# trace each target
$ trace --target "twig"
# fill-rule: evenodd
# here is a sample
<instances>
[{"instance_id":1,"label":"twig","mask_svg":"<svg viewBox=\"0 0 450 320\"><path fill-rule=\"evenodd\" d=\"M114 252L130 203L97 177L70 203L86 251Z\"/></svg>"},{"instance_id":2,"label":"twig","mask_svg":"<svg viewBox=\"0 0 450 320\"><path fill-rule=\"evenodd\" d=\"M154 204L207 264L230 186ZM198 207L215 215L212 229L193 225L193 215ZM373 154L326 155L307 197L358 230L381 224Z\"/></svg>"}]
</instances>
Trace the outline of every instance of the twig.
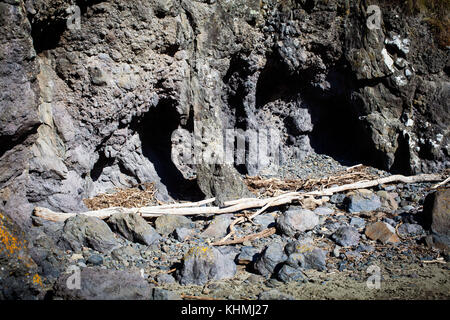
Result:
<instances>
[{"instance_id":1,"label":"twig","mask_svg":"<svg viewBox=\"0 0 450 320\"><path fill-rule=\"evenodd\" d=\"M246 241L250 241L265 237L272 235L276 232L276 228L275 227L271 227L271 228L266 229L258 233L239 238L231 240L225 241L220 241L212 243L211 245L216 246L226 245L237 244L242 243Z\"/></svg>"},{"instance_id":2,"label":"twig","mask_svg":"<svg viewBox=\"0 0 450 320\"><path fill-rule=\"evenodd\" d=\"M450 183L450 176L443 181L434 185L433 187L432 185L432 189L436 189L441 186L446 185L449 181Z\"/></svg>"}]
</instances>

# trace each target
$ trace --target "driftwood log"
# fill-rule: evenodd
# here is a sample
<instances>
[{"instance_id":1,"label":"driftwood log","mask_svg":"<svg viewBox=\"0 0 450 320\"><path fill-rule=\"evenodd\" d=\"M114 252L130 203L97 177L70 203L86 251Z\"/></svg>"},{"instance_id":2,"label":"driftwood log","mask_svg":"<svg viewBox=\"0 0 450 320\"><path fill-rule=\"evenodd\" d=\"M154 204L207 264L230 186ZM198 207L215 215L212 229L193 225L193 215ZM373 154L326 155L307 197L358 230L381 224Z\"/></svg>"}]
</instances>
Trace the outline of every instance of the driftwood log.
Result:
<instances>
[{"instance_id":1,"label":"driftwood log","mask_svg":"<svg viewBox=\"0 0 450 320\"><path fill-rule=\"evenodd\" d=\"M135 213L140 215L145 218L151 218L163 215L213 215L218 214L233 213L248 209L262 208L247 219L252 219L270 207L282 205L304 200L309 198L330 196L336 193L351 190L361 189L373 187L382 184L397 182L407 183L424 182L433 182L445 180L442 174L422 174L414 176L393 175L388 177L366 181L361 181L354 183L308 192L289 192L273 197L263 199L253 198L244 198L225 202L224 207L204 206L212 202L216 199L212 198L197 202L189 202L156 206L137 208L132 208L114 207L92 211L77 213L71 213L55 212L49 209L40 207L36 207L33 214L47 220L62 222L69 218L79 214L105 219L116 213Z\"/></svg>"}]
</instances>

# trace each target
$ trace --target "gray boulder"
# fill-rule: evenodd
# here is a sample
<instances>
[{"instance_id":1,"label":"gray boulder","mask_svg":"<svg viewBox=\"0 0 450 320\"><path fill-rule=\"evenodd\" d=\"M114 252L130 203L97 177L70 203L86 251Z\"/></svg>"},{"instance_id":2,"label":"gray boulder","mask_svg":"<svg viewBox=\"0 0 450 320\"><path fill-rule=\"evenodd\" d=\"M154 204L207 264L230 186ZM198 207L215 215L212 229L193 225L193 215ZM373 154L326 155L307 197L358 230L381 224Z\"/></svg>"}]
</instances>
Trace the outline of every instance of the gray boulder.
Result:
<instances>
[{"instance_id":1,"label":"gray boulder","mask_svg":"<svg viewBox=\"0 0 450 320\"><path fill-rule=\"evenodd\" d=\"M425 199L424 207L425 225L431 230L433 241L433 246L440 249L450 251L450 187L445 189L441 189L435 192L429 193Z\"/></svg>"},{"instance_id":2,"label":"gray boulder","mask_svg":"<svg viewBox=\"0 0 450 320\"><path fill-rule=\"evenodd\" d=\"M343 226L338 229L331 237L336 243L342 246L355 246L359 243L360 235L357 230L353 227L349 226Z\"/></svg>"},{"instance_id":3,"label":"gray boulder","mask_svg":"<svg viewBox=\"0 0 450 320\"><path fill-rule=\"evenodd\" d=\"M167 235L173 232L175 229L180 228L190 228L192 224L192 221L188 218L183 216L175 215L162 215L155 220L155 228L158 233L162 235Z\"/></svg>"},{"instance_id":4,"label":"gray boulder","mask_svg":"<svg viewBox=\"0 0 450 320\"><path fill-rule=\"evenodd\" d=\"M204 164L197 166L197 179L199 187L208 199L209 198L216 197L215 204L223 207L224 202L228 200L233 200L245 197L254 197L254 195L250 192L235 168L233 166L225 164Z\"/></svg>"},{"instance_id":5,"label":"gray boulder","mask_svg":"<svg viewBox=\"0 0 450 320\"><path fill-rule=\"evenodd\" d=\"M213 238L224 237L227 233L228 228L232 220L231 219L232 215L219 215L215 217L214 218L209 225L200 235L202 237L209 238Z\"/></svg>"},{"instance_id":6,"label":"gray boulder","mask_svg":"<svg viewBox=\"0 0 450 320\"><path fill-rule=\"evenodd\" d=\"M403 223L398 229L398 233L402 236L407 236L409 237L422 235L425 232L421 225L417 224Z\"/></svg>"},{"instance_id":7,"label":"gray boulder","mask_svg":"<svg viewBox=\"0 0 450 320\"><path fill-rule=\"evenodd\" d=\"M288 264L284 264L277 274L277 279L278 279L283 282L300 281L300 282L304 280L306 278L304 274L301 269L295 266L294 267Z\"/></svg>"},{"instance_id":8,"label":"gray boulder","mask_svg":"<svg viewBox=\"0 0 450 320\"><path fill-rule=\"evenodd\" d=\"M236 266L233 260L222 254L218 249L210 247L192 247L184 257L182 262L182 266L177 275L179 282L184 285L189 284L203 285L210 280L217 280L234 277L236 270Z\"/></svg>"},{"instance_id":9,"label":"gray boulder","mask_svg":"<svg viewBox=\"0 0 450 320\"><path fill-rule=\"evenodd\" d=\"M296 233L301 232L307 231L312 229L319 224L319 216L313 212L309 210L301 209L289 209L289 210L280 215L277 219L277 228L284 234L291 237L295 236Z\"/></svg>"},{"instance_id":10,"label":"gray boulder","mask_svg":"<svg viewBox=\"0 0 450 320\"><path fill-rule=\"evenodd\" d=\"M59 277L54 287L54 296L66 300L148 300L152 298L152 287L139 273L127 271L109 270L102 269L98 267L93 268L84 268L79 271L80 286L78 290L76 287L76 280L77 272L73 273L65 274Z\"/></svg>"},{"instance_id":11,"label":"gray boulder","mask_svg":"<svg viewBox=\"0 0 450 320\"><path fill-rule=\"evenodd\" d=\"M137 242L146 245L151 245L161 240L161 237L152 226L149 225L147 221L137 214L129 213L117 213L110 217L108 221L113 231L116 231L127 239L133 242Z\"/></svg>"},{"instance_id":12,"label":"gray boulder","mask_svg":"<svg viewBox=\"0 0 450 320\"><path fill-rule=\"evenodd\" d=\"M287 257L283 249L283 245L279 243L273 243L266 247L261 254L257 259L254 265L255 270L259 272L262 275L267 277L273 274L277 267L287 259Z\"/></svg>"},{"instance_id":13,"label":"gray boulder","mask_svg":"<svg viewBox=\"0 0 450 320\"><path fill-rule=\"evenodd\" d=\"M376 210L382 206L381 202L380 197L375 194L371 192L358 192L349 196L348 196L346 200L348 205L348 211L352 213L356 212L371 211Z\"/></svg>"},{"instance_id":14,"label":"gray boulder","mask_svg":"<svg viewBox=\"0 0 450 320\"><path fill-rule=\"evenodd\" d=\"M183 227L179 227L181 228L176 228L173 234L175 238L176 239L181 242L185 241L186 239L194 234L194 230L192 229L187 228Z\"/></svg>"},{"instance_id":15,"label":"gray boulder","mask_svg":"<svg viewBox=\"0 0 450 320\"><path fill-rule=\"evenodd\" d=\"M94 217L90 217L80 214L66 220L63 230L63 233L59 242L63 246L74 251L80 251L83 246L89 247L103 253L108 252L119 245L113 233L107 224L102 220Z\"/></svg>"},{"instance_id":16,"label":"gray boulder","mask_svg":"<svg viewBox=\"0 0 450 320\"><path fill-rule=\"evenodd\" d=\"M287 264L293 267L299 267L303 269L313 269L321 271L326 270L326 251L318 248L314 248L313 250L302 253L292 253L286 261L286 265Z\"/></svg>"}]
</instances>

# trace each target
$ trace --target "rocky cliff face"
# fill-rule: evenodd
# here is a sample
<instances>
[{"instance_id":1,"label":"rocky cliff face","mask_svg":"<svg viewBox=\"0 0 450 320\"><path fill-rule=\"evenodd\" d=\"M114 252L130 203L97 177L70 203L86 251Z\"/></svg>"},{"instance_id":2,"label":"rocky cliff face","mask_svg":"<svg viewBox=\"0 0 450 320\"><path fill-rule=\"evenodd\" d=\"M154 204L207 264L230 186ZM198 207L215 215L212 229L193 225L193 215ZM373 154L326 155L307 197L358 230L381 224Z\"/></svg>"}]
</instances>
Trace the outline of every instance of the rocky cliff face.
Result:
<instances>
[{"instance_id":1,"label":"rocky cliff face","mask_svg":"<svg viewBox=\"0 0 450 320\"><path fill-rule=\"evenodd\" d=\"M306 0L294 1L250 0L218 1L150 0L129 1L123 0L0 0L0 210L8 213L21 223L27 223L33 207L38 205L61 211L86 210L81 200L114 187L127 187L146 182L156 182L160 199L178 198L182 185L198 194L219 193L211 182L213 172L228 172L235 169L204 170L179 159L191 149L184 143L195 135L201 135L200 149L213 157L223 157L222 132L226 129L252 132L270 129L280 137L283 159L301 157L309 152L326 153L340 160L369 163L384 169L406 173L433 172L449 166L449 47L438 43L432 29L421 14L408 15L403 8L382 1ZM270 165L259 167L248 158L238 169L252 175L273 171ZM370 22L368 7L375 4L380 8L381 20ZM200 189L195 190L197 170Z\"/></svg>"}]
</instances>

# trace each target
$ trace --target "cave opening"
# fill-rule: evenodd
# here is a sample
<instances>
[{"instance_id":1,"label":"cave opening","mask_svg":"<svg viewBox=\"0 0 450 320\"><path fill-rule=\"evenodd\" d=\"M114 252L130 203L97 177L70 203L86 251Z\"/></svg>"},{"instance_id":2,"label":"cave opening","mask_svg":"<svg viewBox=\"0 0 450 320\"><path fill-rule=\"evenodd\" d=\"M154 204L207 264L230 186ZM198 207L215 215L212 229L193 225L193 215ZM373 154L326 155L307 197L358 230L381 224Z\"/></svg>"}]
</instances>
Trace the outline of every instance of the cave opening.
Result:
<instances>
[{"instance_id":1,"label":"cave opening","mask_svg":"<svg viewBox=\"0 0 450 320\"><path fill-rule=\"evenodd\" d=\"M328 75L331 88L327 91L314 87L309 83L314 82L317 70L308 69L298 73L291 73L286 65L281 62L280 57L272 56L268 60L258 80L256 94L256 108L260 108L268 103L279 99L286 103L294 102L300 98L302 102L302 107L306 107L310 113L313 126L313 130L308 134L313 151L318 154L324 154L331 157L340 163L349 166L359 164L381 167L381 165L376 157L377 153L371 145L369 136L348 98L348 91L346 84L350 81L346 76L345 70L335 69ZM290 121L285 121L286 128L291 136L295 130L289 127Z\"/></svg>"},{"instance_id":2,"label":"cave opening","mask_svg":"<svg viewBox=\"0 0 450 320\"><path fill-rule=\"evenodd\" d=\"M144 155L154 166L157 173L161 180L161 183L165 185L170 196L176 200L196 201L204 199L204 195L200 190L195 179L189 180L184 178L182 174L174 164L171 157L171 150L172 146L171 137L173 132L179 127L180 121L180 116L175 107L175 102L170 99L161 99L157 106L152 108L141 117L132 123L131 128L139 134L142 145L142 150Z\"/></svg>"},{"instance_id":3,"label":"cave opening","mask_svg":"<svg viewBox=\"0 0 450 320\"><path fill-rule=\"evenodd\" d=\"M62 35L67 28L65 19L57 19L53 20L49 19L34 21L32 17L29 17L29 20L32 21L31 28L31 34L33 41L33 45L36 52L38 54L42 53L43 51L50 50L57 48L60 41Z\"/></svg>"},{"instance_id":4,"label":"cave opening","mask_svg":"<svg viewBox=\"0 0 450 320\"><path fill-rule=\"evenodd\" d=\"M372 148L367 135L361 122L349 104L343 97L327 100L323 100L311 102L313 106L310 110L314 126L312 131L309 135L311 147L317 154L324 154L331 157L340 163L347 166L361 164L379 167L379 164L374 156L376 154Z\"/></svg>"}]
</instances>

